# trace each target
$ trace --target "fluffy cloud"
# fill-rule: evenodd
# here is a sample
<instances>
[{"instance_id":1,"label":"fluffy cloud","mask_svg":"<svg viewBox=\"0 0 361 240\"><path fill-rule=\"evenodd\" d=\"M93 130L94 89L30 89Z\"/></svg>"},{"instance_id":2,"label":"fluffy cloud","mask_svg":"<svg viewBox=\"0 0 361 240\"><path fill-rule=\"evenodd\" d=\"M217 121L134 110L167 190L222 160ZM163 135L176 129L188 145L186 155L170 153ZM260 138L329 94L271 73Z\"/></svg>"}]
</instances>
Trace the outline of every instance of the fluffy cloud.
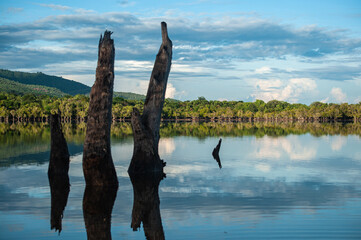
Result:
<instances>
[{"instance_id":1,"label":"fluffy cloud","mask_svg":"<svg viewBox=\"0 0 361 240\"><path fill-rule=\"evenodd\" d=\"M239 17L215 19L210 18L204 19L191 19L175 17L167 17L170 35L174 43L174 48L178 50L174 52L175 59L182 58L193 59L222 59L226 58L253 59L268 57L281 57L287 55L305 56L312 58L338 52L350 52L361 46L361 39L349 39L339 32L333 32L314 26L303 28L295 28L260 18ZM127 13L108 13L98 14L83 10L81 14L71 14L48 17L32 22L22 24L4 25L0 26L0 50L10 51L7 57L10 65L13 61L18 63L16 56L21 55L25 57L19 62L25 62L26 58L31 63L33 58L28 50L20 47L36 41L51 41L51 45L45 42L44 45L52 46L56 44L66 44L71 49L84 49L88 51L88 55L80 56L70 53L71 58L97 58L92 52L96 47L99 34L107 28L113 31L117 50L117 58L128 60L154 60L154 54L160 43L159 24L162 19L154 18L140 18ZM60 10L76 10L60 5L48 4L44 6ZM43 49L31 49L40 55L48 53ZM47 61L43 60L32 63L41 66ZM264 68L260 72L269 70ZM59 62L63 59L60 55Z\"/></svg>"},{"instance_id":2,"label":"fluffy cloud","mask_svg":"<svg viewBox=\"0 0 361 240\"><path fill-rule=\"evenodd\" d=\"M347 97L345 93L344 94L341 88L337 88L336 87L332 88L332 89L330 93L332 98L336 100L338 102L346 102Z\"/></svg>"},{"instance_id":3,"label":"fluffy cloud","mask_svg":"<svg viewBox=\"0 0 361 240\"><path fill-rule=\"evenodd\" d=\"M272 71L270 67L265 66L260 68L259 68L255 70L255 73L260 74L270 73Z\"/></svg>"},{"instance_id":4,"label":"fluffy cloud","mask_svg":"<svg viewBox=\"0 0 361 240\"><path fill-rule=\"evenodd\" d=\"M176 94L176 88L170 83L168 83L167 86L165 97L166 98L174 98Z\"/></svg>"},{"instance_id":5,"label":"fluffy cloud","mask_svg":"<svg viewBox=\"0 0 361 240\"><path fill-rule=\"evenodd\" d=\"M316 101L302 98L303 94L308 95L309 91L316 87L314 80L324 79L341 81L354 79L360 75L359 54L361 47L361 38L347 37L347 32L335 30L331 31L315 26L297 27L262 18L256 15L240 15L233 17L188 17L184 15L167 15L163 18L149 17L140 17L127 13L114 12L108 13L99 13L52 4L42 5L46 8L67 11L67 15L60 15L43 18L32 22L0 25L0 66L11 70L40 71L50 74L74 76L75 80L87 81L81 75L94 75L94 65L96 61L99 35L106 29L113 31L116 51L116 78L121 80L116 91L130 91L144 94L147 90L140 81L148 81L155 57L161 42L160 21L167 21L169 34L174 46L172 71L169 80L187 82L187 84L169 85L167 92L168 96L180 96L183 90L202 86L204 82L230 80L237 81L243 92L231 93L226 87L232 86L227 83L220 86L209 84L209 88L214 87L212 94L189 90L184 98L194 99L201 94L210 99L225 98L232 100L242 100L251 93L248 79L256 79L257 88L251 96L266 100L274 99L309 102ZM334 58L332 64L323 61L336 55L344 58ZM119 4L131 4L127 0ZM349 64L350 59L354 59L353 64ZM251 66L255 61L260 64ZM90 62L88 67L83 62ZM228 95L222 97L221 92Z\"/></svg>"},{"instance_id":6,"label":"fluffy cloud","mask_svg":"<svg viewBox=\"0 0 361 240\"><path fill-rule=\"evenodd\" d=\"M255 83L255 91L251 96L256 99L260 99L265 101L276 100L293 102L297 102L299 97L302 95L309 93L313 91L317 88L317 84L314 80L307 78L293 78L288 81L284 82L278 79L274 80L257 80Z\"/></svg>"}]
</instances>

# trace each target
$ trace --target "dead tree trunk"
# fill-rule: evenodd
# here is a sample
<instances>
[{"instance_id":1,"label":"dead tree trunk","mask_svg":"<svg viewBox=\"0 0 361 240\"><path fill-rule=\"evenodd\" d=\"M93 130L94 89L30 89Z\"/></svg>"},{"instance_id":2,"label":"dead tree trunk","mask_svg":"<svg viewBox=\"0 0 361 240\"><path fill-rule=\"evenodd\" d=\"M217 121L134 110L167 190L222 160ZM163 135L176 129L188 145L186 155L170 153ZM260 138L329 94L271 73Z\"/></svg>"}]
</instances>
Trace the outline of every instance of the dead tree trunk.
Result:
<instances>
[{"instance_id":1,"label":"dead tree trunk","mask_svg":"<svg viewBox=\"0 0 361 240\"><path fill-rule=\"evenodd\" d=\"M111 154L110 143L110 128L111 126L113 89L114 79L114 61L115 53L113 40L111 38L111 32L105 30L104 37L100 36L98 56L98 62L96 72L96 80L90 92L90 98L88 116L86 135L83 154L83 169L86 185L102 186L109 185L117 185L118 183L117 176Z\"/></svg>"},{"instance_id":2,"label":"dead tree trunk","mask_svg":"<svg viewBox=\"0 0 361 240\"><path fill-rule=\"evenodd\" d=\"M219 142L215 148L214 148L212 153L213 157L217 162L219 166L219 168L223 168L222 167L221 161L219 156L219 152L221 145L222 139L220 139Z\"/></svg>"},{"instance_id":3,"label":"dead tree trunk","mask_svg":"<svg viewBox=\"0 0 361 240\"><path fill-rule=\"evenodd\" d=\"M128 171L130 173L140 173L156 171L162 171L165 164L159 157L158 152L159 134L159 130L161 118L161 114L165 97L165 93L169 74L171 66L172 52L172 42L168 37L167 26L165 22L161 22L162 38L162 43L158 52L150 79L148 90L144 106L142 117L137 109L133 109L131 120L134 139L134 147L133 156Z\"/></svg>"},{"instance_id":4,"label":"dead tree trunk","mask_svg":"<svg viewBox=\"0 0 361 240\"><path fill-rule=\"evenodd\" d=\"M50 116L51 140L51 147L49 165L48 172L48 176L51 193L51 229L54 229L60 233L62 229L62 222L63 212L66 206L70 188L68 173L69 167L69 154L67 144L62 131L61 124L61 119L60 114L56 114Z\"/></svg>"}]
</instances>

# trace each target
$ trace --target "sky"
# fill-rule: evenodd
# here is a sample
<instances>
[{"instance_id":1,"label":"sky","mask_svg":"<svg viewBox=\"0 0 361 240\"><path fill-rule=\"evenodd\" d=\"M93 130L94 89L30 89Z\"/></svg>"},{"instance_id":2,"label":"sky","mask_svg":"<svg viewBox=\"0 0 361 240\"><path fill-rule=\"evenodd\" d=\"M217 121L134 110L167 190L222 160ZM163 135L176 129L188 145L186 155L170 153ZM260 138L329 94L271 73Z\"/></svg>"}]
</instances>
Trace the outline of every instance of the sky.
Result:
<instances>
[{"instance_id":1,"label":"sky","mask_svg":"<svg viewBox=\"0 0 361 240\"><path fill-rule=\"evenodd\" d=\"M90 86L94 83L97 60L97 49L100 35L106 30L112 31L116 50L114 91L145 94L156 55L161 43L161 21L167 22L169 36L173 43L173 55L171 71L165 96L181 100L194 100L201 96L209 100L222 100L253 101L260 99L266 102L274 99L287 102L309 104L316 101L339 103L357 103L361 101L361 0L326 1L316 0L291 1L247 0L213 0L167 1L125 0L79 1L67 0L54 1L32 0L13 0L0 2L0 68L17 71L38 72L59 76L80 82Z\"/></svg>"}]
</instances>

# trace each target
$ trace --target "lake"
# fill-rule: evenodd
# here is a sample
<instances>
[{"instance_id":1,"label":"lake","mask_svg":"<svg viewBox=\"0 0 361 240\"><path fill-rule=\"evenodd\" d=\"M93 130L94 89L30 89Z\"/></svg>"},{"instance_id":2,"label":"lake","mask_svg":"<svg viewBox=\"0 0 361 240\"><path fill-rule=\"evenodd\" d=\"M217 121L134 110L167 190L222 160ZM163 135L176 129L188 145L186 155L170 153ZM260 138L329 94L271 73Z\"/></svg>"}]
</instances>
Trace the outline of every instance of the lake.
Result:
<instances>
[{"instance_id":1,"label":"lake","mask_svg":"<svg viewBox=\"0 0 361 240\"><path fill-rule=\"evenodd\" d=\"M166 178L157 183L153 190L158 190L160 205L161 226L154 226L163 229L165 239L361 239L361 126L357 124L312 124L290 123L286 124L216 123L170 123L161 125L159 151L160 155L167 163L165 168ZM71 157L69 176L71 185L62 220L62 230L60 234L50 229L51 207L51 194L47 173L50 150L50 130L46 124L26 124L12 125L0 124L0 239L86 239L87 234L83 214L83 200L85 185L82 169L82 148L85 125L63 125ZM112 126L112 154L119 181L119 186L111 213L111 234L113 239L146 239L143 225L135 232L131 227L134 192L127 170L133 151L133 143L130 124L119 123ZM222 143L219 154L222 167L212 158L212 152L221 137Z\"/></svg>"}]
</instances>

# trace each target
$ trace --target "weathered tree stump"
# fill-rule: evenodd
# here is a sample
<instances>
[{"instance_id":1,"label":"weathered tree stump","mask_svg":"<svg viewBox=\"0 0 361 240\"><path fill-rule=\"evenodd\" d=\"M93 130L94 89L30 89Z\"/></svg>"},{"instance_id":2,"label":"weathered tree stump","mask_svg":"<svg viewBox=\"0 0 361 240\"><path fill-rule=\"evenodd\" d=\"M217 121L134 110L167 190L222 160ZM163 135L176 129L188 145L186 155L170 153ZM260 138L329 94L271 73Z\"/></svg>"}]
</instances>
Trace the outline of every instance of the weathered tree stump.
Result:
<instances>
[{"instance_id":1,"label":"weathered tree stump","mask_svg":"<svg viewBox=\"0 0 361 240\"><path fill-rule=\"evenodd\" d=\"M50 119L51 137L51 147L49 164L48 171L48 176L51 194L51 229L54 229L60 233L62 229L62 224L63 212L66 206L70 188L68 172L69 168L69 154L67 144L62 131L61 122L61 118L60 114L51 115Z\"/></svg>"},{"instance_id":2,"label":"weathered tree stump","mask_svg":"<svg viewBox=\"0 0 361 240\"><path fill-rule=\"evenodd\" d=\"M171 66L172 52L172 43L168 36L167 27L166 22L161 22L162 38L162 43L158 52L150 79L148 90L144 106L143 114L140 116L138 109L133 109L131 120L134 139L134 147L133 156L128 171L131 174L159 171L163 171L165 164L159 157L158 151L159 137L159 130L161 118L161 114L165 97L165 93L169 74Z\"/></svg>"},{"instance_id":3,"label":"weathered tree stump","mask_svg":"<svg viewBox=\"0 0 361 240\"><path fill-rule=\"evenodd\" d=\"M221 145L222 139L220 139L219 142L215 148L214 148L212 153L213 157L217 162L219 166L219 168L222 168L221 161L219 156L219 152Z\"/></svg>"},{"instance_id":4,"label":"weathered tree stump","mask_svg":"<svg viewBox=\"0 0 361 240\"><path fill-rule=\"evenodd\" d=\"M117 194L118 186L91 186L87 185L85 190L83 200L83 214L87 235L87 240L111 240L111 215L113 207Z\"/></svg>"},{"instance_id":5,"label":"weathered tree stump","mask_svg":"<svg viewBox=\"0 0 361 240\"><path fill-rule=\"evenodd\" d=\"M114 61L115 53L113 40L111 38L111 32L105 30L104 37L100 36L98 56L98 62L96 72L96 80L90 92L90 97L86 135L83 154L83 169L86 185L100 186L111 185L118 185L118 181L114 165L111 154L110 141L110 132L112 113L112 106L114 75Z\"/></svg>"},{"instance_id":6,"label":"weathered tree stump","mask_svg":"<svg viewBox=\"0 0 361 240\"><path fill-rule=\"evenodd\" d=\"M130 178L133 186L134 200L133 204L132 217L131 227L135 232L139 229L142 221L146 239L151 240L158 240L165 239L164 234L159 207L160 203L158 191L160 181L164 178L164 174L160 172L153 172L135 176L130 174Z\"/></svg>"}]
</instances>

